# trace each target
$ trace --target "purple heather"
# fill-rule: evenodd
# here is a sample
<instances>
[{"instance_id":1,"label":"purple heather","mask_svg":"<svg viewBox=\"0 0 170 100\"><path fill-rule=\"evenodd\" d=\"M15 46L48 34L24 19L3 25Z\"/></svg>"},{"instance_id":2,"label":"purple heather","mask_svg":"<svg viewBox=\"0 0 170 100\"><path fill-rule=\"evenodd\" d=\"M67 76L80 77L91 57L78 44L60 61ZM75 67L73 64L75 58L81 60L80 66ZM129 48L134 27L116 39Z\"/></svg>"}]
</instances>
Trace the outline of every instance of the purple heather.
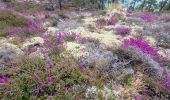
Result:
<instances>
[{"instance_id":1,"label":"purple heather","mask_svg":"<svg viewBox=\"0 0 170 100\"><path fill-rule=\"evenodd\" d=\"M147 22L151 22L157 19L157 17L149 13L145 12L146 13L142 13L139 17L143 20Z\"/></svg>"},{"instance_id":2,"label":"purple heather","mask_svg":"<svg viewBox=\"0 0 170 100\"><path fill-rule=\"evenodd\" d=\"M158 54L158 49L150 45L147 41L137 38L131 38L129 39L125 39L123 42L123 46L127 48L129 48L134 47L138 49L144 53L149 55L153 57L153 58L160 57L159 52Z\"/></svg>"},{"instance_id":3,"label":"purple heather","mask_svg":"<svg viewBox=\"0 0 170 100\"><path fill-rule=\"evenodd\" d=\"M9 81L9 77L7 76L3 76L0 80L0 85L4 85L5 84Z\"/></svg>"},{"instance_id":4,"label":"purple heather","mask_svg":"<svg viewBox=\"0 0 170 100\"><path fill-rule=\"evenodd\" d=\"M131 30L131 28L127 27L123 27L125 26L121 27L120 27L116 29L116 33L120 35L125 35L130 34Z\"/></svg>"}]
</instances>

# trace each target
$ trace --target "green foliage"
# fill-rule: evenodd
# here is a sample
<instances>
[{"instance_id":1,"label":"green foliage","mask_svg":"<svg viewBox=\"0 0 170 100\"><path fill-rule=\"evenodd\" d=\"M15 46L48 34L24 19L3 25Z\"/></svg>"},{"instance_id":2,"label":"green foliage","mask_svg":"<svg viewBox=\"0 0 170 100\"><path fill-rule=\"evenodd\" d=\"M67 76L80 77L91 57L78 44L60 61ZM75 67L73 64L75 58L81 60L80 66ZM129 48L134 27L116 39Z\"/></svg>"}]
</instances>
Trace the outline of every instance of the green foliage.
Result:
<instances>
[{"instance_id":1,"label":"green foliage","mask_svg":"<svg viewBox=\"0 0 170 100\"><path fill-rule=\"evenodd\" d=\"M13 14L11 13L13 12L7 11L0 10L0 31L1 29L0 37L6 37L11 33L9 33L5 31L12 27L24 27L28 25L28 21L24 18Z\"/></svg>"},{"instance_id":2,"label":"green foliage","mask_svg":"<svg viewBox=\"0 0 170 100\"><path fill-rule=\"evenodd\" d=\"M6 11L8 12L2 11L0 14L0 30L4 30L5 28L12 27L23 27L27 25L27 20L18 16L15 15L10 12Z\"/></svg>"},{"instance_id":3,"label":"green foliage","mask_svg":"<svg viewBox=\"0 0 170 100\"><path fill-rule=\"evenodd\" d=\"M64 84L71 85L76 84L80 84L86 81L87 77L84 75L79 71L75 71L77 70L74 71L71 73L66 74L68 75L62 75L60 78L66 83Z\"/></svg>"},{"instance_id":4,"label":"green foliage","mask_svg":"<svg viewBox=\"0 0 170 100\"><path fill-rule=\"evenodd\" d=\"M65 36L65 40L68 42L72 42L76 40L71 36Z\"/></svg>"},{"instance_id":5,"label":"green foliage","mask_svg":"<svg viewBox=\"0 0 170 100\"><path fill-rule=\"evenodd\" d=\"M85 3L84 0L74 0L74 4L77 6L81 6Z\"/></svg>"},{"instance_id":6,"label":"green foliage","mask_svg":"<svg viewBox=\"0 0 170 100\"><path fill-rule=\"evenodd\" d=\"M132 81L132 76L130 75L125 75L122 80L122 82L126 85L130 85Z\"/></svg>"},{"instance_id":7,"label":"green foliage","mask_svg":"<svg viewBox=\"0 0 170 100\"><path fill-rule=\"evenodd\" d=\"M11 0L3 0L3 2L11 2Z\"/></svg>"}]
</instances>

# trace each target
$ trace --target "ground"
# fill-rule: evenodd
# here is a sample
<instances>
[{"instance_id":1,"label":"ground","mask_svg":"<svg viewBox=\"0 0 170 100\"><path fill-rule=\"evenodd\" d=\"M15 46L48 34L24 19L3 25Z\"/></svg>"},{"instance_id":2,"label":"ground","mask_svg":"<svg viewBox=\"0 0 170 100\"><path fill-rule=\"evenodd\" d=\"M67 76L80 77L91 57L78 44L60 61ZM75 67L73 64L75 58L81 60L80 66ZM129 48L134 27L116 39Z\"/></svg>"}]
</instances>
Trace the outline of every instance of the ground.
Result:
<instances>
[{"instance_id":1,"label":"ground","mask_svg":"<svg viewBox=\"0 0 170 100\"><path fill-rule=\"evenodd\" d=\"M170 97L170 68L170 29L170 13L164 13L160 14L148 12L130 11L127 9L119 8L115 8L111 10L78 10L66 8L62 10L57 9L53 11L46 10L44 5L36 3L22 2L16 2L8 3L0 2L0 82L0 98L4 100L13 98L26 100L31 99L40 99L44 100L48 99L53 100L72 100L76 99L81 100L142 100L146 99L161 100L168 100Z\"/></svg>"}]
</instances>

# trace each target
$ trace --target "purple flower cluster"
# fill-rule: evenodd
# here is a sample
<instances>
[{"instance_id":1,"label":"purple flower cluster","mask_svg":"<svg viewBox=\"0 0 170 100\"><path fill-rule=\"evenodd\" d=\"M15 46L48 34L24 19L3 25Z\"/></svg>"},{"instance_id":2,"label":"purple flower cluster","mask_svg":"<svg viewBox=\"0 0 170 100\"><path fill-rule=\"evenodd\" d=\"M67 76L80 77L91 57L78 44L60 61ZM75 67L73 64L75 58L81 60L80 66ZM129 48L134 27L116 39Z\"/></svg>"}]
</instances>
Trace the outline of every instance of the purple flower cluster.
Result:
<instances>
[{"instance_id":1,"label":"purple flower cluster","mask_svg":"<svg viewBox=\"0 0 170 100\"><path fill-rule=\"evenodd\" d=\"M7 76L3 76L0 80L0 85L4 85L5 84L9 81L9 77Z\"/></svg>"},{"instance_id":2,"label":"purple flower cluster","mask_svg":"<svg viewBox=\"0 0 170 100\"><path fill-rule=\"evenodd\" d=\"M120 27L116 28L116 33L123 36L129 34L130 34L131 30L131 28L123 26L124 27Z\"/></svg>"},{"instance_id":3,"label":"purple flower cluster","mask_svg":"<svg viewBox=\"0 0 170 100\"><path fill-rule=\"evenodd\" d=\"M110 18L108 21L109 25L116 25L116 24L118 21L114 18Z\"/></svg>"},{"instance_id":4,"label":"purple flower cluster","mask_svg":"<svg viewBox=\"0 0 170 100\"><path fill-rule=\"evenodd\" d=\"M31 21L29 22L27 27L11 27L6 31L9 33L25 33L38 32L42 32L46 30L41 26L42 25L37 24L34 22Z\"/></svg>"},{"instance_id":5,"label":"purple flower cluster","mask_svg":"<svg viewBox=\"0 0 170 100\"><path fill-rule=\"evenodd\" d=\"M157 19L157 17L149 13L145 12L146 13L142 13L139 17L144 21L148 22L152 22Z\"/></svg>"},{"instance_id":6,"label":"purple flower cluster","mask_svg":"<svg viewBox=\"0 0 170 100\"><path fill-rule=\"evenodd\" d=\"M48 55L48 53L52 52L56 54L56 55L60 55L63 51L63 50L65 47L66 42L69 41L73 41L78 39L78 35L74 32L59 32L52 34L53 33L49 33L49 35L46 35L43 37L44 41L44 45L45 47L41 49L42 52L47 55L46 58L48 62L51 62L51 59Z\"/></svg>"},{"instance_id":7,"label":"purple flower cluster","mask_svg":"<svg viewBox=\"0 0 170 100\"><path fill-rule=\"evenodd\" d=\"M62 42L71 41L77 40L78 39L78 35L74 32L58 32L57 34L56 32L58 40Z\"/></svg>"},{"instance_id":8,"label":"purple flower cluster","mask_svg":"<svg viewBox=\"0 0 170 100\"><path fill-rule=\"evenodd\" d=\"M50 68L51 71L51 67L50 67L48 67L45 73L47 75L46 78L45 76L46 80L41 79L40 76L41 75L36 75L34 79L34 81L35 81L37 86L39 87L34 89L33 88L33 93L38 94L38 93L42 93L46 91L46 89L50 88L50 86L54 85L57 80L58 79L54 76L49 76L53 73L50 71L49 72L49 68Z\"/></svg>"},{"instance_id":9,"label":"purple flower cluster","mask_svg":"<svg viewBox=\"0 0 170 100\"><path fill-rule=\"evenodd\" d=\"M131 38L129 39L125 39L123 42L123 46L127 48L135 48L143 52L144 53L149 55L154 58L160 57L159 52L158 54L158 49L150 45L147 41L137 38Z\"/></svg>"},{"instance_id":10,"label":"purple flower cluster","mask_svg":"<svg viewBox=\"0 0 170 100\"><path fill-rule=\"evenodd\" d=\"M167 73L164 73L162 79L163 79L162 82L161 86L163 86L166 90L170 92L170 76L169 72L165 72Z\"/></svg>"}]
</instances>

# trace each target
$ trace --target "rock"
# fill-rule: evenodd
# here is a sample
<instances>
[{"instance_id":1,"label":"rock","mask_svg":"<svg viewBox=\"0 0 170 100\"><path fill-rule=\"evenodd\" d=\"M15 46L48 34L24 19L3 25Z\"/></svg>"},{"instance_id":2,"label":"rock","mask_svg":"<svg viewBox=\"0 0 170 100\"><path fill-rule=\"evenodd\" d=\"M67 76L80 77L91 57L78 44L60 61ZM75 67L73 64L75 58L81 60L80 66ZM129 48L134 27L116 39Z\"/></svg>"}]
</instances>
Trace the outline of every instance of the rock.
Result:
<instances>
[{"instance_id":1,"label":"rock","mask_svg":"<svg viewBox=\"0 0 170 100\"><path fill-rule=\"evenodd\" d=\"M23 44L21 47L23 49L29 49L30 46L33 46L43 44L44 42L43 38L39 37L34 37L30 39L29 39L24 43Z\"/></svg>"},{"instance_id":2,"label":"rock","mask_svg":"<svg viewBox=\"0 0 170 100\"><path fill-rule=\"evenodd\" d=\"M81 63L88 67L89 66L95 63L97 67L104 68L108 68L108 67L113 59L114 57L111 51L107 51L106 49L103 49L95 44L91 42L85 43L86 44L81 44L70 42L71 43L67 43L67 50L70 51L71 54L77 59L79 59Z\"/></svg>"},{"instance_id":3,"label":"rock","mask_svg":"<svg viewBox=\"0 0 170 100\"><path fill-rule=\"evenodd\" d=\"M91 86L93 87L88 87L85 94L87 96L85 97L93 100L97 100L98 98L98 88L95 86Z\"/></svg>"},{"instance_id":4,"label":"rock","mask_svg":"<svg viewBox=\"0 0 170 100\"><path fill-rule=\"evenodd\" d=\"M48 27L47 32L50 32L55 33L59 31L59 28L55 27Z\"/></svg>"},{"instance_id":5,"label":"rock","mask_svg":"<svg viewBox=\"0 0 170 100\"><path fill-rule=\"evenodd\" d=\"M36 50L36 51L29 54L29 57L33 57L34 59L34 57L38 57L42 59L44 59L44 55L42 54L41 50L37 49L39 50Z\"/></svg>"},{"instance_id":6,"label":"rock","mask_svg":"<svg viewBox=\"0 0 170 100\"><path fill-rule=\"evenodd\" d=\"M15 45L8 43L2 43L4 44L0 44L0 63L5 65L9 65L13 62L12 61L16 59L16 57L20 55L21 54L22 54L24 53L20 50L22 49L20 49Z\"/></svg>"},{"instance_id":7,"label":"rock","mask_svg":"<svg viewBox=\"0 0 170 100\"><path fill-rule=\"evenodd\" d=\"M5 38L0 37L0 44L7 42L7 39Z\"/></svg>"}]
</instances>

